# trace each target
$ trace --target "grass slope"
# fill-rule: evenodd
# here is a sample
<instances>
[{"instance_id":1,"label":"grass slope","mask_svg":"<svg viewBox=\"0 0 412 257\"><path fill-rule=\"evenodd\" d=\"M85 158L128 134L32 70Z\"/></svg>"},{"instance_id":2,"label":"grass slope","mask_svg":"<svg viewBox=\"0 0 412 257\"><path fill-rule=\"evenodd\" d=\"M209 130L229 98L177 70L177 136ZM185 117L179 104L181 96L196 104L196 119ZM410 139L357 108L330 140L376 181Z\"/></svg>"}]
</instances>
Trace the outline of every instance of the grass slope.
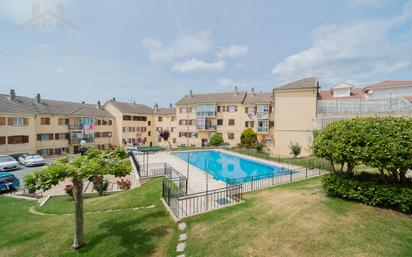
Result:
<instances>
[{"instance_id":1,"label":"grass slope","mask_svg":"<svg viewBox=\"0 0 412 257\"><path fill-rule=\"evenodd\" d=\"M112 208L126 208L139 206L156 205L151 209L127 210L115 212L91 213L85 215L85 238L87 245L78 252L73 252L71 248L73 233L73 215L39 216L28 213L28 208L34 205L32 201L18 200L4 197L0 197L0 256L4 257L9 256L94 256L98 257L107 256L168 256L173 250L177 236L177 228L160 202L161 178L149 182L140 188L103 197L89 198L85 201L86 210L106 210ZM72 213L72 202L63 197L54 199L39 210L50 213Z\"/></svg>"},{"instance_id":2,"label":"grass slope","mask_svg":"<svg viewBox=\"0 0 412 257\"><path fill-rule=\"evenodd\" d=\"M246 203L188 219L189 229L189 238L186 256L286 256L411 256L412 250L412 218L396 212L372 207L352 202L326 197L322 190L319 177L298 182L244 195L247 200Z\"/></svg>"}]
</instances>

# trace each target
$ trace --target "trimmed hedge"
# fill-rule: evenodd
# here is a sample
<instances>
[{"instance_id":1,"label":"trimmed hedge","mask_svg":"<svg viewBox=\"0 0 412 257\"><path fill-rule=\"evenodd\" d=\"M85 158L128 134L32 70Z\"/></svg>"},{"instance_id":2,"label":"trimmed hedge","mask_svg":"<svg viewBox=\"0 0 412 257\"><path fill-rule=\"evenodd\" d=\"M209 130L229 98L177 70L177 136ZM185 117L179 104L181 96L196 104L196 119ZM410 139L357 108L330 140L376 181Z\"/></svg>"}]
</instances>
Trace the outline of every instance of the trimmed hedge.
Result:
<instances>
[{"instance_id":1,"label":"trimmed hedge","mask_svg":"<svg viewBox=\"0 0 412 257\"><path fill-rule=\"evenodd\" d=\"M401 186L398 184L383 184L379 178L378 174L363 173L358 175L350 176L340 173L331 173L323 176L322 183L324 189L328 195L350 200L358 201L368 205L384 207L410 214L412 213L412 189L411 185Z\"/></svg>"}]
</instances>

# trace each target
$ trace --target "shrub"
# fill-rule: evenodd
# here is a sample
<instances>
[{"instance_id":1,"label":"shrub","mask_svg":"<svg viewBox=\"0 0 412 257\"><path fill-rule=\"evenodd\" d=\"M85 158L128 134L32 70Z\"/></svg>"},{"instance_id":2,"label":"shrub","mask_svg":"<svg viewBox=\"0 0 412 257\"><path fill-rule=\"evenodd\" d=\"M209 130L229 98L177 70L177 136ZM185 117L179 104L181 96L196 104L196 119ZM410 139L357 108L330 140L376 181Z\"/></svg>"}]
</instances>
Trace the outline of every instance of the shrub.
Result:
<instances>
[{"instance_id":1,"label":"shrub","mask_svg":"<svg viewBox=\"0 0 412 257\"><path fill-rule=\"evenodd\" d=\"M73 185L71 184L69 184L65 186L64 190L66 193L68 195L72 197L73 197Z\"/></svg>"},{"instance_id":2,"label":"shrub","mask_svg":"<svg viewBox=\"0 0 412 257\"><path fill-rule=\"evenodd\" d=\"M130 180L126 180L120 179L122 180L117 181L117 183L120 189L123 190L129 190L131 187L131 182Z\"/></svg>"},{"instance_id":3,"label":"shrub","mask_svg":"<svg viewBox=\"0 0 412 257\"><path fill-rule=\"evenodd\" d=\"M265 143L259 143L255 145L256 151L258 152L262 152L266 146Z\"/></svg>"},{"instance_id":4,"label":"shrub","mask_svg":"<svg viewBox=\"0 0 412 257\"><path fill-rule=\"evenodd\" d=\"M323 188L327 193L329 195L349 200L358 201L368 205L377 206L394 209L406 213L412 213L412 184L410 180L408 182L410 186L400 186L397 184L383 184L381 178L378 174L362 173L358 175L351 176L343 173L333 173L323 176L322 181Z\"/></svg>"},{"instance_id":5,"label":"shrub","mask_svg":"<svg viewBox=\"0 0 412 257\"><path fill-rule=\"evenodd\" d=\"M218 146L224 143L224 141L222 135L217 133L214 133L209 139L209 145L214 146Z\"/></svg>"},{"instance_id":6,"label":"shrub","mask_svg":"<svg viewBox=\"0 0 412 257\"><path fill-rule=\"evenodd\" d=\"M110 183L106 180L103 180L102 182L96 185L95 183L94 187L94 191L95 190L98 192L99 196L102 196L104 192L106 192L108 188L109 184Z\"/></svg>"},{"instance_id":7,"label":"shrub","mask_svg":"<svg viewBox=\"0 0 412 257\"><path fill-rule=\"evenodd\" d=\"M295 143L294 145L291 141L289 148L290 148L290 152L293 156L295 159L299 154L300 156L301 150L301 145L300 147L299 143Z\"/></svg>"},{"instance_id":8,"label":"shrub","mask_svg":"<svg viewBox=\"0 0 412 257\"><path fill-rule=\"evenodd\" d=\"M253 130L252 128L248 128L244 130L243 130L241 134L240 140L242 145L250 146L256 143L257 141L257 135Z\"/></svg>"}]
</instances>

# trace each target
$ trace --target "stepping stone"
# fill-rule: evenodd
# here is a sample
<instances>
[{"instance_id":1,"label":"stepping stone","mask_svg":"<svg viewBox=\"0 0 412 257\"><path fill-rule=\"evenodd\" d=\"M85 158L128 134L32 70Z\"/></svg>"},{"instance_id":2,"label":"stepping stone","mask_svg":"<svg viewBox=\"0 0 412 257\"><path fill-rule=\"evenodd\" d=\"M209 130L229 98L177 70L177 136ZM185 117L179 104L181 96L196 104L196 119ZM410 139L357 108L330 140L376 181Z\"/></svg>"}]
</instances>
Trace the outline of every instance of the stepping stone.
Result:
<instances>
[{"instance_id":1,"label":"stepping stone","mask_svg":"<svg viewBox=\"0 0 412 257\"><path fill-rule=\"evenodd\" d=\"M180 223L178 224L179 230L181 230L182 231L186 229L186 223Z\"/></svg>"},{"instance_id":2,"label":"stepping stone","mask_svg":"<svg viewBox=\"0 0 412 257\"><path fill-rule=\"evenodd\" d=\"M139 208L140 207L137 207L133 208L133 210L138 210Z\"/></svg>"},{"instance_id":3,"label":"stepping stone","mask_svg":"<svg viewBox=\"0 0 412 257\"><path fill-rule=\"evenodd\" d=\"M154 205L150 205L150 206L145 207L147 208L154 208L156 206Z\"/></svg>"},{"instance_id":4,"label":"stepping stone","mask_svg":"<svg viewBox=\"0 0 412 257\"><path fill-rule=\"evenodd\" d=\"M180 254L182 255L178 255L177 257L185 257L185 254Z\"/></svg>"},{"instance_id":5,"label":"stepping stone","mask_svg":"<svg viewBox=\"0 0 412 257\"><path fill-rule=\"evenodd\" d=\"M179 237L179 241L184 241L188 238L187 237L186 233L182 234L180 234Z\"/></svg>"},{"instance_id":6,"label":"stepping stone","mask_svg":"<svg viewBox=\"0 0 412 257\"><path fill-rule=\"evenodd\" d=\"M186 244L187 243L178 243L176 249L177 252L183 252L185 248Z\"/></svg>"}]
</instances>

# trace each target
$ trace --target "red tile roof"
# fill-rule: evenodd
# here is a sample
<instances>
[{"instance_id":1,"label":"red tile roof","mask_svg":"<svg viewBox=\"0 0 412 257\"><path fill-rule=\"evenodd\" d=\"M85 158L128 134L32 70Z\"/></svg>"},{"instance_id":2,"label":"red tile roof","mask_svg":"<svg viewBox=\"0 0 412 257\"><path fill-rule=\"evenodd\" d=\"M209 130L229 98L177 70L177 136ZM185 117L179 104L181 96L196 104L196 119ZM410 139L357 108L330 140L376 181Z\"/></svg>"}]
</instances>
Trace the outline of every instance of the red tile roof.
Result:
<instances>
[{"instance_id":1,"label":"red tile roof","mask_svg":"<svg viewBox=\"0 0 412 257\"><path fill-rule=\"evenodd\" d=\"M412 102L412 96L405 96L403 97L402 98L410 102Z\"/></svg>"},{"instance_id":2,"label":"red tile roof","mask_svg":"<svg viewBox=\"0 0 412 257\"><path fill-rule=\"evenodd\" d=\"M364 98L362 92L363 89L361 88L352 88L351 91L351 95L349 96L334 97L332 94L331 90L325 91L321 91L319 92L319 96L320 100L324 100L339 99L359 99Z\"/></svg>"},{"instance_id":3,"label":"red tile roof","mask_svg":"<svg viewBox=\"0 0 412 257\"><path fill-rule=\"evenodd\" d=\"M378 88L382 88L393 87L401 85L412 85L412 81L410 80L387 80L367 86L364 88L367 89L372 88L370 89Z\"/></svg>"}]
</instances>

